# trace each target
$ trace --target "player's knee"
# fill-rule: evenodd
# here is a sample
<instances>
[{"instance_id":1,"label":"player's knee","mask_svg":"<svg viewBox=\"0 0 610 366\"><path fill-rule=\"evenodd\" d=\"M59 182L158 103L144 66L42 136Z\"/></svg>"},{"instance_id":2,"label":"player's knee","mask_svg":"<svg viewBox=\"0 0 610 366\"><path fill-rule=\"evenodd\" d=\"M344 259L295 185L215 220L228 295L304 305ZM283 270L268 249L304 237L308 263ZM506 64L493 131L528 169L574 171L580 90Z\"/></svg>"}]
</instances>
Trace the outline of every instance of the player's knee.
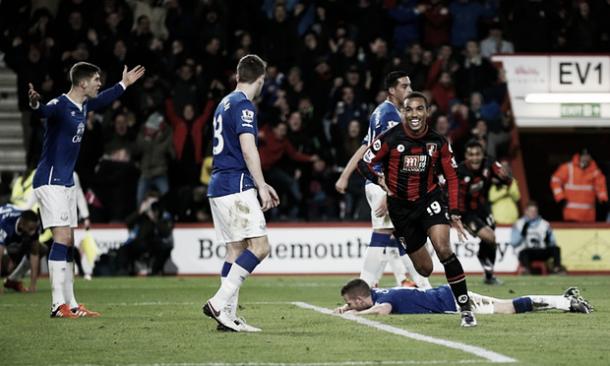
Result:
<instances>
[{"instance_id":1,"label":"player's knee","mask_svg":"<svg viewBox=\"0 0 610 366\"><path fill-rule=\"evenodd\" d=\"M421 275L425 277L429 277L432 274L433 270L433 265L429 264L425 263L427 264L416 264L415 267L416 271Z\"/></svg>"},{"instance_id":2,"label":"player's knee","mask_svg":"<svg viewBox=\"0 0 610 366\"><path fill-rule=\"evenodd\" d=\"M268 242L267 237L263 237L259 238L256 238L256 240L252 240L249 244L248 249L253 252L256 256L258 258L261 260L265 258L269 255L270 251L270 246Z\"/></svg>"}]
</instances>

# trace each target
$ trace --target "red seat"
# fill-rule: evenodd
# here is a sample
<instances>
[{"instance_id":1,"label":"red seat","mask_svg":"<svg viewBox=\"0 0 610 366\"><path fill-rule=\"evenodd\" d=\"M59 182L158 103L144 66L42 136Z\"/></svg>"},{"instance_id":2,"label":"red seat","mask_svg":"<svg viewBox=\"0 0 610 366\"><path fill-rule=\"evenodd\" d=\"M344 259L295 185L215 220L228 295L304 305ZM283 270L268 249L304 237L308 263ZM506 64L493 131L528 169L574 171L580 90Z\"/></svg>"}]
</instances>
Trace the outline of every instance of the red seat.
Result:
<instances>
[{"instance_id":1,"label":"red seat","mask_svg":"<svg viewBox=\"0 0 610 366\"><path fill-rule=\"evenodd\" d=\"M538 270L539 274L544 276L548 275L548 271L546 262L541 260L531 261L531 269L534 270L534 269ZM520 264L516 274L520 275L524 273L525 272L525 268L521 265Z\"/></svg>"}]
</instances>

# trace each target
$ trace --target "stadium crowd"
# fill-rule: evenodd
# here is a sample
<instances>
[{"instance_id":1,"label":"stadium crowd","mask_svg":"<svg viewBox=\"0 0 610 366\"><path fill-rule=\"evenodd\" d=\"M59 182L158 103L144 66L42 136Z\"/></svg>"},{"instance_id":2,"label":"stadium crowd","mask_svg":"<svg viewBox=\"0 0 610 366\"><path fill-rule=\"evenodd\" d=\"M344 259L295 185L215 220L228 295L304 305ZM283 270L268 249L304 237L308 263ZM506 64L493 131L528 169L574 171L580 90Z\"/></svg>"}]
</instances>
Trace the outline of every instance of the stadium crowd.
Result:
<instances>
[{"instance_id":1,"label":"stadium crowd","mask_svg":"<svg viewBox=\"0 0 610 366\"><path fill-rule=\"evenodd\" d=\"M288 0L199 0L76 0L0 2L1 45L5 64L16 72L28 168L36 166L41 149L43 129L28 107L27 87L30 81L46 101L70 88L65 74L76 61L89 61L102 67L106 86L120 80L124 65L145 65L145 77L102 114L90 112L77 167L94 222L124 222L153 188L164 197L161 201L177 222L211 221L206 195L211 165L214 107L235 85L234 67L242 56L255 52L269 62L267 79L259 104L259 148L265 177L280 193L283 203L269 214L276 220L366 220L370 214L362 188L363 178L354 173L345 197L334 190L334 182L351 156L360 146L373 108L387 97L382 86L384 75L393 70L407 70L414 90L424 91L433 103L432 127L452 141L457 159L462 160L465 141L478 138L493 159L510 160L516 148L510 138L514 124L508 104L506 83L502 70L495 67L490 58L494 53L529 52L585 52L610 50L610 24L604 17L610 13L609 1L389 0L328 1Z\"/></svg>"}]
</instances>

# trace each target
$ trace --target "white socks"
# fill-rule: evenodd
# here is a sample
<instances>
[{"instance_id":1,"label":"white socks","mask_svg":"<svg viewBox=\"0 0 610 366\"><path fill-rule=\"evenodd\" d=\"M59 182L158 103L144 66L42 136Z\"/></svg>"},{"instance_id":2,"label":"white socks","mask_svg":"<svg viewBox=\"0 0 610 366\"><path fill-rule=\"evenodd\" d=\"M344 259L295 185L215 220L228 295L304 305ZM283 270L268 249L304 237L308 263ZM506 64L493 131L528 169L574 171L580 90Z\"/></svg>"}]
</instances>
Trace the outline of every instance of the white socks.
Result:
<instances>
[{"instance_id":1,"label":"white socks","mask_svg":"<svg viewBox=\"0 0 610 366\"><path fill-rule=\"evenodd\" d=\"M534 311L543 310L556 309L566 311L570 311L570 299L563 296L548 296L530 295L526 297L529 297L532 301L533 309Z\"/></svg>"},{"instance_id":2,"label":"white socks","mask_svg":"<svg viewBox=\"0 0 610 366\"><path fill-rule=\"evenodd\" d=\"M56 309L62 304L66 303L66 299L64 291L64 287L68 270L67 261L61 261L49 260L48 262L50 279L52 292L52 310Z\"/></svg>"},{"instance_id":3,"label":"white socks","mask_svg":"<svg viewBox=\"0 0 610 366\"><path fill-rule=\"evenodd\" d=\"M75 265L74 260L70 262L66 262L67 266L64 285L63 284L63 288L65 303L67 303L71 309L78 307L78 303L76 301L74 293L74 275Z\"/></svg>"},{"instance_id":4,"label":"white socks","mask_svg":"<svg viewBox=\"0 0 610 366\"><path fill-rule=\"evenodd\" d=\"M212 304L214 308L219 309L225 307L230 302L231 298L236 297L238 291L246 277L250 274L249 272L237 264L233 263L227 277L221 281L221 286L214 296L209 300Z\"/></svg>"},{"instance_id":5,"label":"white socks","mask_svg":"<svg viewBox=\"0 0 610 366\"><path fill-rule=\"evenodd\" d=\"M378 282L380 278L387 263L387 258L384 252L385 248L383 247L371 247L369 246L366 251L360 276L360 278L366 282L370 287L374 287Z\"/></svg>"}]
</instances>

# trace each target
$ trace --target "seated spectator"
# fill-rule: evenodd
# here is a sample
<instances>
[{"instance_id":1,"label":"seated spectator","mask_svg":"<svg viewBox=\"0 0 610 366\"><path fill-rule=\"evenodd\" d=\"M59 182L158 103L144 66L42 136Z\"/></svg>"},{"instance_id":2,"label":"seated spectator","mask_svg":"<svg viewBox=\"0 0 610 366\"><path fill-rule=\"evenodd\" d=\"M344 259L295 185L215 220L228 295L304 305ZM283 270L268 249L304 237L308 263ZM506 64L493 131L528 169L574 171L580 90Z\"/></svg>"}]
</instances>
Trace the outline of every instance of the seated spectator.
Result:
<instances>
[{"instance_id":1,"label":"seated spectator","mask_svg":"<svg viewBox=\"0 0 610 366\"><path fill-rule=\"evenodd\" d=\"M170 215L164 211L158 201L156 194L152 194L145 198L139 207L138 211L129 216L126 221L129 229L129 238L119 250L119 256L121 259L122 269L132 276L144 272L148 274L155 275L162 274L165 263L169 258L174 245L173 240L173 222ZM144 268L138 268L137 261L144 265Z\"/></svg>"},{"instance_id":2,"label":"seated spectator","mask_svg":"<svg viewBox=\"0 0 610 366\"><path fill-rule=\"evenodd\" d=\"M566 268L561 265L561 251L557 244L553 233L549 223L539 216L537 203L531 200L528 204L525 210L525 215L516 222L513 226L511 234L511 245L520 250L518 256L520 264L524 267L527 273L532 273L531 265L532 261L546 261L552 259L551 273L564 273Z\"/></svg>"}]
</instances>

